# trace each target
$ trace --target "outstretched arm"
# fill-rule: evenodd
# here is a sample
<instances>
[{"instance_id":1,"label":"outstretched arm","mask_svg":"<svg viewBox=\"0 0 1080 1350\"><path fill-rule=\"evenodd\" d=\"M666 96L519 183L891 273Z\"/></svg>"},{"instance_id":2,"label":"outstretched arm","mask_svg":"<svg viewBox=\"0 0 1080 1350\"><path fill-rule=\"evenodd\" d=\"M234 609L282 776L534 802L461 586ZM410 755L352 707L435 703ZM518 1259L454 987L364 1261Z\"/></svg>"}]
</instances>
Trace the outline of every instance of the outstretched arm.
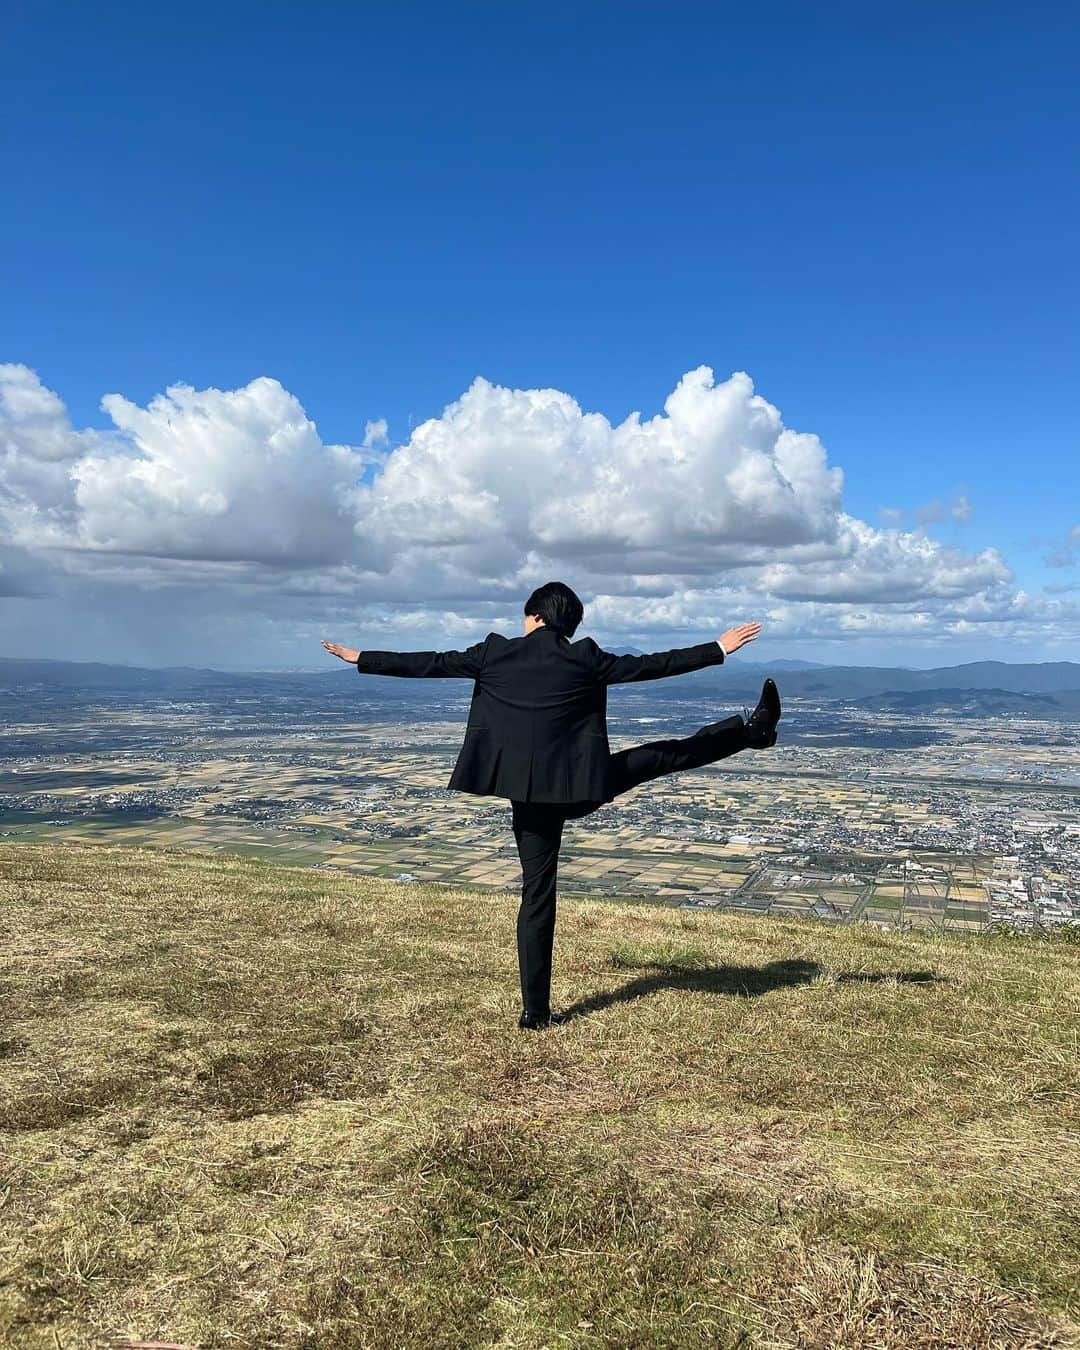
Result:
<instances>
[{"instance_id":1,"label":"outstretched arm","mask_svg":"<svg viewBox=\"0 0 1080 1350\"><path fill-rule=\"evenodd\" d=\"M417 652L357 651L323 640L322 644L327 651L343 660L356 665L359 674L365 673L418 678L445 677L478 678L483 666L486 641L477 643L462 651L423 651Z\"/></svg>"},{"instance_id":2,"label":"outstretched arm","mask_svg":"<svg viewBox=\"0 0 1080 1350\"><path fill-rule=\"evenodd\" d=\"M727 631L717 640L662 652L640 655L616 655L596 648L598 659L596 671L599 679L606 684L656 679L687 673L712 665L723 663L726 656L755 639L760 631L760 623L742 624Z\"/></svg>"}]
</instances>

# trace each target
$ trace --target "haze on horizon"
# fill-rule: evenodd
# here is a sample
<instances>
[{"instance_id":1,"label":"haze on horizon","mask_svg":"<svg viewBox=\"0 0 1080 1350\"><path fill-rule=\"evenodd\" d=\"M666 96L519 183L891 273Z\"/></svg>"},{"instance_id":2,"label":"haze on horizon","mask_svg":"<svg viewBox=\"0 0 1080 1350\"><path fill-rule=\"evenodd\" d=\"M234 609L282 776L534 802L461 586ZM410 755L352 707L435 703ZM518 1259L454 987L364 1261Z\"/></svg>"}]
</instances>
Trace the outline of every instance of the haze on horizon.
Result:
<instances>
[{"instance_id":1,"label":"haze on horizon","mask_svg":"<svg viewBox=\"0 0 1080 1350\"><path fill-rule=\"evenodd\" d=\"M429 4L345 15L326 3L273 15L244 1L222 14L198 2L176 17L129 5L84 13L49 4L17 7L9 49L9 184L18 207L0 220L6 268L0 283L0 653L9 656L243 670L328 668L321 637L363 648L463 647L491 630L519 633L523 598L543 580L564 579L584 598L586 631L609 647L649 650L699 641L745 619L765 625L750 659L929 668L976 660L1080 660L1080 456L1073 408L1078 381L1075 145L1080 16L1071 6L996 16L913 8L901 20L848 4L773 18L709 7L449 11Z\"/></svg>"}]
</instances>

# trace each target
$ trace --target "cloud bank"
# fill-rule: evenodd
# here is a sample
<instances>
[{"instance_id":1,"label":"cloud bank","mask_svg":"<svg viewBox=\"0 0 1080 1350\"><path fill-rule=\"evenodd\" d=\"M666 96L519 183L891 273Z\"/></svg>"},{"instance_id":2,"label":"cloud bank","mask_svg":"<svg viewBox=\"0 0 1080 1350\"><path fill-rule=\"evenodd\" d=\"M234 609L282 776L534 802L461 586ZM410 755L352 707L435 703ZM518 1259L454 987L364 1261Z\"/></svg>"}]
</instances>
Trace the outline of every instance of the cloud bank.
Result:
<instances>
[{"instance_id":1,"label":"cloud bank","mask_svg":"<svg viewBox=\"0 0 1080 1350\"><path fill-rule=\"evenodd\" d=\"M25 365L0 365L0 595L15 599L83 587L101 612L113 607L137 622L141 603L162 589L201 597L207 613L326 625L344 618L386 642L464 640L494 627L517 631L523 597L539 582L562 576L583 595L589 631L627 643L716 631L746 616L763 619L771 636L826 641L867 637L942 639L954 635L1080 631L1069 603L1023 593L997 548L966 552L931 539L926 527L946 511L931 512L916 529L876 528L844 511L844 477L815 434L792 430L742 371L719 383L706 365L685 373L654 418L633 414L617 425L556 389L508 389L478 377L460 398L395 446L384 419L368 420L360 446L325 444L297 398L271 377L228 391L173 384L144 408L113 392L100 404L113 425L106 431L73 428L62 400ZM960 523L972 514L966 496L947 510Z\"/></svg>"}]
</instances>

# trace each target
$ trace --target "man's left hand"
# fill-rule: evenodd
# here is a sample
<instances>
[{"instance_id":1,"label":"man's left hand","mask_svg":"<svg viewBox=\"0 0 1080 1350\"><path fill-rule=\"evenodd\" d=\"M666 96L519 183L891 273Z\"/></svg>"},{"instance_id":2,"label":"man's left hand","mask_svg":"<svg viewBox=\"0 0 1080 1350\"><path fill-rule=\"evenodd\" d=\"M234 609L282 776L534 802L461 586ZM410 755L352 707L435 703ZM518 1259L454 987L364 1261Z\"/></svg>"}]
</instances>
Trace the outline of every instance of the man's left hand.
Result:
<instances>
[{"instance_id":1,"label":"man's left hand","mask_svg":"<svg viewBox=\"0 0 1080 1350\"><path fill-rule=\"evenodd\" d=\"M355 664L361 653L332 642L326 640L322 640L322 646L332 654L349 663Z\"/></svg>"}]
</instances>

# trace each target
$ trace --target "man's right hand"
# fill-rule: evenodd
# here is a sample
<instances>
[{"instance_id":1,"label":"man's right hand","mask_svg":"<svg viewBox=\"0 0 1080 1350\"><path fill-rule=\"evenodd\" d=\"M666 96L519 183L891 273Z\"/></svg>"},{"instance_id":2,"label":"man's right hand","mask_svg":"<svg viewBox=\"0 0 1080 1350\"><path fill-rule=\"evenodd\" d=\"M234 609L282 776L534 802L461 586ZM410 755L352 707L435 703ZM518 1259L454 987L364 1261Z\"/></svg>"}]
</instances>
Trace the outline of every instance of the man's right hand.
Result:
<instances>
[{"instance_id":1,"label":"man's right hand","mask_svg":"<svg viewBox=\"0 0 1080 1350\"><path fill-rule=\"evenodd\" d=\"M735 627L723 633L719 639L725 651L730 654L758 637L761 627L760 623L746 623Z\"/></svg>"}]
</instances>

